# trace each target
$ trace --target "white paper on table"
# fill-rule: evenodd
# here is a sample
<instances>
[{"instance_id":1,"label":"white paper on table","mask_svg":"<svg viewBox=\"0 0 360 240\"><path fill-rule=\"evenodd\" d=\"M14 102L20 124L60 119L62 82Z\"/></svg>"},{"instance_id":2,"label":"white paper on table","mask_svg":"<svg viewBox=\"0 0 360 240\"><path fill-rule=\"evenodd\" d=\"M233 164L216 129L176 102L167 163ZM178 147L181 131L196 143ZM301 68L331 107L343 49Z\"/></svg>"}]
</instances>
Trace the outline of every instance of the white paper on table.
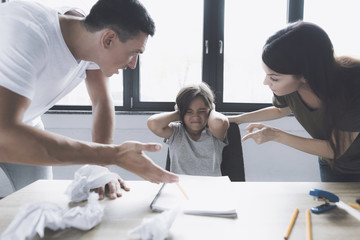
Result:
<instances>
[{"instance_id":1,"label":"white paper on table","mask_svg":"<svg viewBox=\"0 0 360 240\"><path fill-rule=\"evenodd\" d=\"M179 188L176 183L168 183L164 184L153 201L150 206L152 210L160 212L169 209L175 208L180 206L185 214L220 217L231 218L236 218L237 214L235 204L232 198L230 186L232 181L226 176L213 177L203 176L177 175L179 176L179 184L186 193L188 197L188 200Z\"/></svg>"},{"instance_id":2,"label":"white paper on table","mask_svg":"<svg viewBox=\"0 0 360 240\"><path fill-rule=\"evenodd\" d=\"M42 239L44 236L45 227L55 231L71 227L77 228L83 230L88 230L100 223L104 213L103 206L102 208L98 201L98 194L92 193L89 197L87 205L83 207L75 207L68 210L63 209L59 206L53 203L44 202L24 205L4 232L0 236L0 240L24 240L29 238L33 239L37 233Z\"/></svg>"},{"instance_id":3,"label":"white paper on table","mask_svg":"<svg viewBox=\"0 0 360 240\"><path fill-rule=\"evenodd\" d=\"M73 181L67 188L66 192L70 197L71 201L78 202L86 200L90 194L90 190L104 186L109 182L114 179L118 179L120 177L115 173L110 172L108 168L95 165L84 165L79 169L75 172Z\"/></svg>"},{"instance_id":4,"label":"white paper on table","mask_svg":"<svg viewBox=\"0 0 360 240\"><path fill-rule=\"evenodd\" d=\"M350 206L342 201L337 202L336 204L339 208L343 209L348 212L348 213L354 217L359 221L360 221L360 212Z\"/></svg>"}]
</instances>

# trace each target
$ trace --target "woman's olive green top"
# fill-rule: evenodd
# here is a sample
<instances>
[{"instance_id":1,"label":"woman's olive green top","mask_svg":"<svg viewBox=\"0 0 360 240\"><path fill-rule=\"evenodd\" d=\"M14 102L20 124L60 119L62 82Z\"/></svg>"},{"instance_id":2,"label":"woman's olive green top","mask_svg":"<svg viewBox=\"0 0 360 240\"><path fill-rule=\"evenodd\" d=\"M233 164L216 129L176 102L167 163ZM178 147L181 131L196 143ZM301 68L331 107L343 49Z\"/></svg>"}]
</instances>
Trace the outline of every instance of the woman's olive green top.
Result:
<instances>
[{"instance_id":1,"label":"woman's olive green top","mask_svg":"<svg viewBox=\"0 0 360 240\"><path fill-rule=\"evenodd\" d=\"M315 139L327 140L324 127L324 123L326 120L324 117L323 109L312 110L302 100L297 92L296 92L283 96L278 96L274 95L273 100L273 106L280 108L289 107L298 121L311 136ZM360 133L355 140L342 156L335 160L334 170L344 173L349 173L353 174L360 173ZM338 127L344 131L360 131L360 105L354 114L354 112L345 113ZM320 157L321 160L330 164L333 160L331 159Z\"/></svg>"}]
</instances>

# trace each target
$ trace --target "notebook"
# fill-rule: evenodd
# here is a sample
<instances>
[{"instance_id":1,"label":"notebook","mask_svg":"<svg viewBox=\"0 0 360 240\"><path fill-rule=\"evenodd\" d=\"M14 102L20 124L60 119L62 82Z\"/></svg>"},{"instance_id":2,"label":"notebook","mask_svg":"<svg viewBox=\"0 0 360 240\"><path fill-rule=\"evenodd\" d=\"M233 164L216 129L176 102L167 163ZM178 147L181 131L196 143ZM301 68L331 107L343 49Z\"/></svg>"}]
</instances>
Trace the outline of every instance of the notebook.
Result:
<instances>
[{"instance_id":1,"label":"notebook","mask_svg":"<svg viewBox=\"0 0 360 240\"><path fill-rule=\"evenodd\" d=\"M231 218L237 218L237 214L234 202L231 196L230 179L226 176L215 177L201 176L179 175L179 184L185 193L183 193L176 183L164 183L156 195L150 206L151 210L158 212L179 207L183 210L184 214Z\"/></svg>"}]
</instances>

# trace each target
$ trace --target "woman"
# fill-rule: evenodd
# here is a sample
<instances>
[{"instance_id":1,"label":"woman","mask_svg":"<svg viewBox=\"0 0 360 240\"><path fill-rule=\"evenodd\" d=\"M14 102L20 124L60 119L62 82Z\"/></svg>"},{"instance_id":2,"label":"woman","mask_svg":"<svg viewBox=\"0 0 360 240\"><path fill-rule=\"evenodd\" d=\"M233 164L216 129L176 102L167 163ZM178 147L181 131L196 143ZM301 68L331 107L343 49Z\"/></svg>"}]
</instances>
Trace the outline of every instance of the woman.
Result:
<instances>
[{"instance_id":1,"label":"woman","mask_svg":"<svg viewBox=\"0 0 360 240\"><path fill-rule=\"evenodd\" d=\"M252 123L247 128L248 134L243 137L243 141L252 138L259 144L269 141L275 141L308 153L319 156L320 173L322 181L360 181L360 61L349 57L335 57L332 44L326 32L314 24L300 21L279 31L268 39L263 49L262 59L266 77L264 82L274 93L273 102L274 106L256 111L235 116L229 116L229 122L242 123L277 119L288 115L292 112L303 127L313 138L312 139L296 136L266 125Z\"/></svg>"}]
</instances>

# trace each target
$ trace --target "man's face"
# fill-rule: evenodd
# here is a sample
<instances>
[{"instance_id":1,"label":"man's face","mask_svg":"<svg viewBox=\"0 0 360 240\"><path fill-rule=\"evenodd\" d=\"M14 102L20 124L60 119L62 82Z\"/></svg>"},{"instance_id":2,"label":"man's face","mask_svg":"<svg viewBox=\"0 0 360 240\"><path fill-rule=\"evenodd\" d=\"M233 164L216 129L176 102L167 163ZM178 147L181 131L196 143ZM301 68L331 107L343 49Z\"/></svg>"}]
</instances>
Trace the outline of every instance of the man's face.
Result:
<instances>
[{"instance_id":1,"label":"man's face","mask_svg":"<svg viewBox=\"0 0 360 240\"><path fill-rule=\"evenodd\" d=\"M128 67L134 69L136 66L139 54L142 54L145 50L146 45L148 37L148 34L141 32L134 38L127 41L125 43L120 41L115 32L106 37L104 37L102 53L99 60L98 64L105 76L110 77L114 74L118 74L120 69L125 69Z\"/></svg>"}]
</instances>

